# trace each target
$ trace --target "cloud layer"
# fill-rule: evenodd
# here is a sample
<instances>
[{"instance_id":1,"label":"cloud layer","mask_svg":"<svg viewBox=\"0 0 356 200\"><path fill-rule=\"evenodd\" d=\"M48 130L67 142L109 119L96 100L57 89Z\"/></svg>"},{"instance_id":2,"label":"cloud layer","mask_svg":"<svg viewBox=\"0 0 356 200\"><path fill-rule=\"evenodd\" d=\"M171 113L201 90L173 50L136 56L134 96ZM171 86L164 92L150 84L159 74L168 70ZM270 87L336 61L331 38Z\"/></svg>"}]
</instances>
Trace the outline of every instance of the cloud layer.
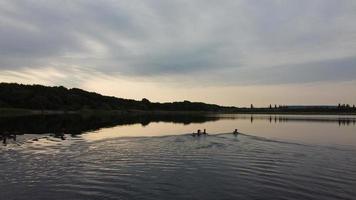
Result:
<instances>
[{"instance_id":1,"label":"cloud layer","mask_svg":"<svg viewBox=\"0 0 356 200\"><path fill-rule=\"evenodd\" d=\"M270 0L266 1L252 0L225 0L221 1L209 0L119 0L82 0L70 1L0 0L0 72L4 78L6 74L27 73L29 77L33 71L52 69L61 73L61 77L52 78L53 83L64 82L74 86L81 84L84 74L102 74L106 76L136 78L153 81L168 82L177 85L181 84L226 85L295 84L321 82L342 82L356 80L356 3L352 0L304 0L292 1ZM77 74L73 75L73 65Z\"/></svg>"}]
</instances>

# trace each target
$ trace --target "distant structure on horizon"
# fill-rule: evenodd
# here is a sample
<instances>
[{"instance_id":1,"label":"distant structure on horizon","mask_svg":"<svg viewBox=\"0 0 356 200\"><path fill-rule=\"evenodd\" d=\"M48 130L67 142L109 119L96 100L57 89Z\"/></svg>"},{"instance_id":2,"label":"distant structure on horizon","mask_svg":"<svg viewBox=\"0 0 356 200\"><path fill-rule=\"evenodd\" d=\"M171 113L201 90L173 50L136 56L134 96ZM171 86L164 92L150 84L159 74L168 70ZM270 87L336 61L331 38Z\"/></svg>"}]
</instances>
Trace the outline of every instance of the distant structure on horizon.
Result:
<instances>
[{"instance_id":1,"label":"distant structure on horizon","mask_svg":"<svg viewBox=\"0 0 356 200\"><path fill-rule=\"evenodd\" d=\"M331 109L338 108L338 106L330 105L280 105L279 108L284 108L297 109L301 109L316 108Z\"/></svg>"}]
</instances>

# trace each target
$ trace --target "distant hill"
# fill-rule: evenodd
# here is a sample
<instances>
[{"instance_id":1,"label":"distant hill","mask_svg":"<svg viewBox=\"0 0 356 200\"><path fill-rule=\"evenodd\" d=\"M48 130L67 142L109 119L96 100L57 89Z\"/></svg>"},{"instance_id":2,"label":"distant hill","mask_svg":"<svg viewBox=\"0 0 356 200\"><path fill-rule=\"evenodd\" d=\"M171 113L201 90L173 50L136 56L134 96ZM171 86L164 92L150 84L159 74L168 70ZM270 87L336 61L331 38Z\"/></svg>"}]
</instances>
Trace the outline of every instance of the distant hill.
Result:
<instances>
[{"instance_id":1,"label":"distant hill","mask_svg":"<svg viewBox=\"0 0 356 200\"><path fill-rule=\"evenodd\" d=\"M154 103L145 98L140 101L133 100L101 95L97 93L91 92L76 88L70 89L61 86L57 87L51 87L39 85L27 85L12 83L0 83L0 108L15 108L39 110L66 110L73 111L87 109L116 110L145 110L180 111L211 111L215 112L224 111L231 111L237 108L233 107L226 107L213 104L209 104L198 102L191 102L187 101L167 103Z\"/></svg>"}]
</instances>

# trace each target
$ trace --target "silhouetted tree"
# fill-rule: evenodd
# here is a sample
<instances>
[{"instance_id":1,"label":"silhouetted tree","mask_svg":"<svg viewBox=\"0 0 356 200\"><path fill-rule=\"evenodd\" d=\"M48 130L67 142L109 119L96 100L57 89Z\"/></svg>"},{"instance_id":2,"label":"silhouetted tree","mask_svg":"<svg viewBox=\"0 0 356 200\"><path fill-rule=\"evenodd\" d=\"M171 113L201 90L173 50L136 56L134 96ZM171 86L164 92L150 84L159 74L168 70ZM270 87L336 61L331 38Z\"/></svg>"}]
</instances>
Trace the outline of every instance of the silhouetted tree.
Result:
<instances>
[{"instance_id":1,"label":"silhouetted tree","mask_svg":"<svg viewBox=\"0 0 356 200\"><path fill-rule=\"evenodd\" d=\"M144 98L140 101L142 101L142 103L149 104L150 102L148 99Z\"/></svg>"},{"instance_id":2,"label":"silhouetted tree","mask_svg":"<svg viewBox=\"0 0 356 200\"><path fill-rule=\"evenodd\" d=\"M155 110L178 111L231 111L238 108L232 107L226 107L213 104L207 104L199 102L188 102L190 101L167 103L153 103L144 97L141 101L105 96L92 92L85 91L77 88L69 89L61 86L59 87L49 87L38 85L26 85L11 83L0 83L0 107L5 108L20 108L40 110L73 110L92 109L115 110L126 110L130 109L135 110Z\"/></svg>"}]
</instances>

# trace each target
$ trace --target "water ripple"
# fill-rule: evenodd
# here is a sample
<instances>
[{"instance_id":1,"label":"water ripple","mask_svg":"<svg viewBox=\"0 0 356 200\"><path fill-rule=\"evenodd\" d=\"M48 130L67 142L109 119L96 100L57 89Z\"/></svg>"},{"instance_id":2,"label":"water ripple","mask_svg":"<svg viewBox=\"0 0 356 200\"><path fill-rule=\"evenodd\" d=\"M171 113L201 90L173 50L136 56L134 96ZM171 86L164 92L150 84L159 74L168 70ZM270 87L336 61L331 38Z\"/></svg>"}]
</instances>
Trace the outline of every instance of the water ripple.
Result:
<instances>
[{"instance_id":1,"label":"water ripple","mask_svg":"<svg viewBox=\"0 0 356 200\"><path fill-rule=\"evenodd\" d=\"M353 199L356 195L354 188L356 184L356 172L354 168L356 164L355 151L325 147L275 141L247 135L239 135L237 139L231 135L222 134L198 139L187 135L163 137L129 138L119 138L107 140L88 142L79 137L60 142L55 139L41 138L36 141L25 143L18 149L3 151L0 163L0 172L3 176L0 182L1 199L181 199Z\"/></svg>"}]
</instances>

